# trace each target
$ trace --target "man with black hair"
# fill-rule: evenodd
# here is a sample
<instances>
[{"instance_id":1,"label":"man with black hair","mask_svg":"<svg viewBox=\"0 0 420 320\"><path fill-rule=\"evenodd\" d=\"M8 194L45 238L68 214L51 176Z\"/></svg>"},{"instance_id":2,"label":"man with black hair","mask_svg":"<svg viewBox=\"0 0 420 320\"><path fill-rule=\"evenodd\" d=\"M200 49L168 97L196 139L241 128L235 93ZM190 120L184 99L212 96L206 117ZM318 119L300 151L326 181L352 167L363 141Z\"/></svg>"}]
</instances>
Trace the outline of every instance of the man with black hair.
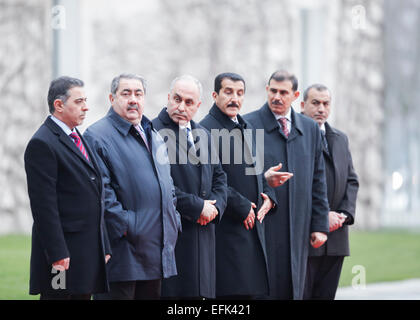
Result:
<instances>
[{"instance_id":1,"label":"man with black hair","mask_svg":"<svg viewBox=\"0 0 420 320\"><path fill-rule=\"evenodd\" d=\"M252 132L252 126L239 115L245 92L245 81L240 75L233 73L223 73L216 76L213 95L214 103L209 113L200 123L212 133L212 137L219 147L217 151L223 168L227 176L228 192L227 206L222 219L217 226L216 235L216 294L218 298L249 299L269 294L266 249L263 219L268 212L273 209L275 196L263 177L262 172L258 172L258 163L251 162L255 140L249 141L246 131Z\"/></svg>"},{"instance_id":2,"label":"man with black hair","mask_svg":"<svg viewBox=\"0 0 420 320\"><path fill-rule=\"evenodd\" d=\"M76 127L82 124L88 110L83 81L68 77L60 77L51 82L48 94L48 106L51 114L29 141L24 156L29 198L34 222L32 230L32 248L30 268L30 294L40 294L41 299L89 300L92 293L106 292L108 287L105 264L110 258L111 250L104 222L104 193L100 171L94 155Z\"/></svg>"},{"instance_id":3,"label":"man with black hair","mask_svg":"<svg viewBox=\"0 0 420 320\"><path fill-rule=\"evenodd\" d=\"M354 224L356 201L359 184L357 175L354 169L347 136L342 132L330 126L327 121L331 108L331 95L329 89L323 84L313 84L305 90L301 107L302 113L316 121L321 130L323 145L323 156L325 161L327 188L328 200L330 209L329 214L329 232L328 241L320 248L310 248L308 262L304 296L304 299L334 299L338 285L344 257L350 255L348 231L348 226Z\"/></svg>"},{"instance_id":4,"label":"man with black hair","mask_svg":"<svg viewBox=\"0 0 420 320\"><path fill-rule=\"evenodd\" d=\"M321 139L319 127L312 119L295 112L291 106L299 95L297 77L285 71L276 71L271 76L266 87L267 101L259 110L252 112L244 117L248 121L256 128L264 130L264 156L265 170L281 163L283 170L293 173L293 177L285 183L275 189L278 205L276 214L267 217L266 228L266 237L270 284L270 299L302 299L304 286L309 245L320 248L327 239L328 227L328 206L326 190L325 173Z\"/></svg>"}]
</instances>

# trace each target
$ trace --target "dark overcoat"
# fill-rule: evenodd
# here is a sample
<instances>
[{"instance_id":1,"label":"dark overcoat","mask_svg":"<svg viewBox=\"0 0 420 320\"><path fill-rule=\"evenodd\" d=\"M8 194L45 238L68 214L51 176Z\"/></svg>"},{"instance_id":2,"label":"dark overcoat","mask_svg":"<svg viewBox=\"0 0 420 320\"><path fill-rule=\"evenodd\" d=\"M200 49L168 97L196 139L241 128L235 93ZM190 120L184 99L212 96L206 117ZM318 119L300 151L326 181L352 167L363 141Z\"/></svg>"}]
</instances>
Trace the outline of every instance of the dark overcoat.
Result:
<instances>
[{"instance_id":1,"label":"dark overcoat","mask_svg":"<svg viewBox=\"0 0 420 320\"><path fill-rule=\"evenodd\" d=\"M284 164L282 171L287 171L293 173L293 177L283 185L275 189L278 204L277 213L267 218L266 225L266 235L270 277L271 298L302 299L305 279L310 236L311 232L329 232L328 216L328 208L324 161L322 153L321 135L319 127L315 121L291 109L292 127L288 138L285 137L267 103L263 107L244 116L255 128L264 130L264 166L265 170L280 163Z\"/></svg>"},{"instance_id":2,"label":"dark overcoat","mask_svg":"<svg viewBox=\"0 0 420 320\"><path fill-rule=\"evenodd\" d=\"M178 233L181 229L180 217L175 208L176 204L176 198L167 157L164 142L154 129L150 121L143 115L141 124L147 135L150 152L142 138L133 125L118 115L111 107L107 115L89 127L84 134L96 154L102 175L105 191L105 219L113 252L113 257L107 265L110 282L123 281L152 280L170 277L176 275L175 248Z\"/></svg>"},{"instance_id":3,"label":"dark overcoat","mask_svg":"<svg viewBox=\"0 0 420 320\"><path fill-rule=\"evenodd\" d=\"M257 174L246 175L246 168L253 169L255 164L247 164L246 155L255 150L255 141L250 145L244 138L244 130L248 129L252 132L252 127L238 114L239 125L234 122L214 104L209 113L199 124L211 131L214 141L218 141L218 151L222 166L227 176L228 192L228 200L226 209L222 220L216 227L216 255L217 273L216 280L217 284L216 291L217 296L240 295L263 295L269 292L265 234L264 231L265 219L261 225L257 220L253 229L246 231L243 222L248 215L253 201L257 205L256 214L262 204L262 198L260 194L264 192L275 202L274 192L266 183L262 171ZM239 152L242 160L235 161L235 139L243 145ZM223 140L222 130L232 136L227 140Z\"/></svg>"},{"instance_id":4,"label":"dark overcoat","mask_svg":"<svg viewBox=\"0 0 420 320\"><path fill-rule=\"evenodd\" d=\"M162 297L196 297L215 298L216 286L216 249L215 224L221 219L226 206L227 194L226 176L219 162L211 163L211 145L209 132L194 121L190 121L198 161L181 160L180 153L188 151L186 134L184 130L179 131L179 126L171 120L165 108L160 113L157 118L152 121L154 128L160 133L163 138L167 137L166 144L168 148L171 162L171 174L175 187L177 199L177 211L180 212L183 231L178 238L175 250L177 264L178 276L162 281ZM216 200L216 207L219 213L215 220L205 226L201 226L197 221L202 211L204 204L204 200Z\"/></svg>"},{"instance_id":5,"label":"dark overcoat","mask_svg":"<svg viewBox=\"0 0 420 320\"><path fill-rule=\"evenodd\" d=\"M81 294L100 293L108 291L108 286L105 267L105 254L111 254L110 247L104 221L104 194L101 177L95 157L86 141L82 138L83 143L91 161L87 160L70 137L49 117L33 136L27 146L24 157L30 203L33 217L32 238L32 246L30 266L30 294L52 294L58 290L65 294ZM60 275L52 268L52 263L70 257L70 268Z\"/></svg>"},{"instance_id":6,"label":"dark overcoat","mask_svg":"<svg viewBox=\"0 0 420 320\"><path fill-rule=\"evenodd\" d=\"M354 169L347 136L342 132L332 127L327 123L325 123L326 138L328 143L329 152L323 151L326 169L327 191L330 211L333 211L346 214L348 218L342 227L328 234L328 241L322 247L315 249L311 247L309 253L310 256L321 256L325 255L332 256L350 256L348 229L348 225L354 224L356 201L359 184L357 175Z\"/></svg>"}]
</instances>

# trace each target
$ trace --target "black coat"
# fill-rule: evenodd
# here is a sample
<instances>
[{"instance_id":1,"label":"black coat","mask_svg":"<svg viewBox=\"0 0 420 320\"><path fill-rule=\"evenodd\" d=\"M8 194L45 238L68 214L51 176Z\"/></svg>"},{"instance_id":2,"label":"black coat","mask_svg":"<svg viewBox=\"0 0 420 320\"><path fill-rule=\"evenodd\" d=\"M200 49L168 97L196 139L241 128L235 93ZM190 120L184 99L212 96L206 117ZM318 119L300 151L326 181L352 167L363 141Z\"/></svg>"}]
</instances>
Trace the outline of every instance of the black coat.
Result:
<instances>
[{"instance_id":1,"label":"black coat","mask_svg":"<svg viewBox=\"0 0 420 320\"><path fill-rule=\"evenodd\" d=\"M261 225L257 220L252 230L246 230L243 223L251 208L251 201L257 205L256 214L262 204L261 192L266 193L270 198L275 200L274 192L267 184L262 174L246 175L246 168L252 169L253 165L247 165L244 160L235 164L233 136L243 142L244 130L253 128L238 115L239 127L214 104L209 113L200 123L209 130L215 129L216 135L221 129L226 129L232 136L229 150L229 161L225 161L226 157L222 150L227 144L213 135L214 139L219 141L219 158L222 162L222 166L227 175L228 193L228 203L223 218L216 228L216 254L217 274L216 278L217 286L216 292L217 296L236 295L263 295L268 293L268 277L266 249L264 229L265 219ZM253 146L243 143L243 147L240 151L243 159Z\"/></svg>"},{"instance_id":2,"label":"black coat","mask_svg":"<svg viewBox=\"0 0 420 320\"><path fill-rule=\"evenodd\" d=\"M211 148L209 132L193 121L190 121L193 135L200 132L200 137L195 139L195 148L199 153L208 155L196 164L189 161L183 165L179 159L171 162L171 174L175 187L177 202L176 210L180 213L183 231L178 238L175 250L178 276L162 281L162 297L198 297L215 298L216 288L216 250L215 223L221 219L226 206L227 195L226 176L219 162L211 164ZM168 136L166 143L170 155L175 155L186 151L186 135L183 131L179 131L178 125L172 121L164 108L157 118L152 121L155 129L160 131L162 137ZM204 227L197 223L204 205L204 200L216 200L216 206L219 213L216 219ZM162 129L172 130L167 136ZM199 152L207 148L207 152Z\"/></svg>"},{"instance_id":3,"label":"black coat","mask_svg":"<svg viewBox=\"0 0 420 320\"><path fill-rule=\"evenodd\" d=\"M348 217L343 227L329 233L327 242L321 248L315 249L311 247L309 253L310 256L320 256L324 255L333 256L346 256L350 255L348 231L348 225L354 224L356 201L359 184L357 175L354 169L347 136L342 132L332 127L327 123L325 123L326 133L326 137L329 149L329 154L324 150L323 154L325 160L328 200L331 211L345 213Z\"/></svg>"},{"instance_id":4,"label":"black coat","mask_svg":"<svg viewBox=\"0 0 420 320\"><path fill-rule=\"evenodd\" d=\"M302 299L305 279L308 253L310 242L310 234L315 231L329 233L327 192L326 186L324 160L322 154L321 134L319 127L315 121L291 110L292 126L288 139L286 139L267 103L262 108L244 116L255 128L264 130L264 170L281 163L283 164L282 171L288 171L295 175L282 186L275 188L278 203L277 214L267 217L266 226L267 251L269 261L271 294L273 298L285 297L287 298Z\"/></svg>"},{"instance_id":5,"label":"black coat","mask_svg":"<svg viewBox=\"0 0 420 320\"><path fill-rule=\"evenodd\" d=\"M64 273L66 290L61 293L74 294L85 294L106 292L108 288L105 266L105 254L111 253L103 216L104 194L101 178L95 158L86 141L82 139L90 159L89 163L72 140L49 116L28 143L24 157L30 203L34 221L32 231L32 247L30 269L30 294L47 294L55 292L52 286L52 278L59 276L52 271L52 263L70 256L70 268Z\"/></svg>"}]
</instances>

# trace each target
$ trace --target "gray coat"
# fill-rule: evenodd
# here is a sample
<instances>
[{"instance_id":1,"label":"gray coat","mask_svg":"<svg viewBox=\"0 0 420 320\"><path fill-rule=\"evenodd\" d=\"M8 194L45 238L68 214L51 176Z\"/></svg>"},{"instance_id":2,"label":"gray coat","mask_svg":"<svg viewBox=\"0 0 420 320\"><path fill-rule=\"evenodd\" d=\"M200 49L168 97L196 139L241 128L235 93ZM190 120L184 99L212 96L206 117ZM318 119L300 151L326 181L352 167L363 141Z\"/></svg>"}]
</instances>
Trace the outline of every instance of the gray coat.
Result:
<instances>
[{"instance_id":1,"label":"gray coat","mask_svg":"<svg viewBox=\"0 0 420 320\"><path fill-rule=\"evenodd\" d=\"M176 200L173 183L170 174L170 167L165 153L161 153L164 148L164 142L154 129L150 121L144 115L141 123L146 132L152 153L148 151L141 137L133 126L127 121L122 118L111 108L106 116L89 127L84 134L85 139L89 142L97 156L101 171L105 190L105 219L113 252L113 256L107 265L110 281L123 281L150 280L170 277L177 274L174 251L178 233L181 228L180 218L175 208Z\"/></svg>"},{"instance_id":2,"label":"gray coat","mask_svg":"<svg viewBox=\"0 0 420 320\"><path fill-rule=\"evenodd\" d=\"M329 229L328 216L328 208L324 161L322 154L321 136L319 127L315 121L292 110L292 128L287 140L267 103L262 108L244 116L256 129L264 129L264 170L281 163L284 165L282 171L290 171L295 175L285 184L275 189L278 205L276 214L266 218L266 237L270 282L270 295L274 298L285 298L302 299L305 279L308 253L310 242L310 234L315 231L328 233Z\"/></svg>"}]
</instances>

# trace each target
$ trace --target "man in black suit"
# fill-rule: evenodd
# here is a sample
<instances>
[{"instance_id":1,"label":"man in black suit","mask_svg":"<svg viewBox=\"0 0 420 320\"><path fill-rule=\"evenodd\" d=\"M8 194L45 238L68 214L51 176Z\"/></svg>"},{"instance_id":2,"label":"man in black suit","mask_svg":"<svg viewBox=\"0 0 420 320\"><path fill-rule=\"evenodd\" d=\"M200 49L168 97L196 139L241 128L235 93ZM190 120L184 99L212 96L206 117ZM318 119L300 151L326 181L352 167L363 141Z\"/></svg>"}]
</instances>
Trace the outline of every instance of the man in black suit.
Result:
<instances>
[{"instance_id":1,"label":"man in black suit","mask_svg":"<svg viewBox=\"0 0 420 320\"><path fill-rule=\"evenodd\" d=\"M24 156L30 202L33 218L31 264L30 269L30 294L41 294L40 299L90 299L92 293L106 292L108 288L105 266L111 253L103 216L104 197L101 176L94 156L76 127L82 123L88 110L82 80L68 77L61 77L51 82L48 94L48 104L51 115L45 121L28 143Z\"/></svg>"},{"instance_id":2,"label":"man in black suit","mask_svg":"<svg viewBox=\"0 0 420 320\"><path fill-rule=\"evenodd\" d=\"M176 210L180 213L183 231L179 236L175 248L175 252L178 275L168 279L164 279L162 283L162 298L185 299L215 298L216 286L216 244L215 223L219 222L225 209L227 197L226 175L219 162L211 162L211 152L210 133L198 124L192 120L201 103L202 86L198 80L186 74L173 80L171 84L167 107L162 109L158 117L152 121L154 126L162 136L168 138L166 142L171 164L171 175L174 183L177 200Z\"/></svg>"},{"instance_id":3,"label":"man in black suit","mask_svg":"<svg viewBox=\"0 0 420 320\"><path fill-rule=\"evenodd\" d=\"M354 223L356 201L359 184L353 165L347 136L342 132L330 126L327 121L331 108L331 93L325 85L315 84L306 89L301 106L302 113L314 119L320 127L323 140L323 154L325 161L328 201L330 209L329 214L329 235L328 240L324 246L318 249L310 248L308 262L304 296L305 299L334 299L338 285L344 257L350 254L349 247L348 226Z\"/></svg>"},{"instance_id":4,"label":"man in black suit","mask_svg":"<svg viewBox=\"0 0 420 320\"><path fill-rule=\"evenodd\" d=\"M264 170L273 171L281 162L283 171L292 173L293 177L281 186L275 188L276 196L278 204L277 213L267 217L266 230L267 251L270 274L270 298L277 299L302 299L306 273L307 257L309 246L320 247L326 241L328 230L328 206L326 188L324 162L322 154L321 134L318 125L311 119L295 112L291 106L299 95L297 77L285 71L276 71L271 76L266 86L267 102L259 109L244 116L256 129L264 129Z\"/></svg>"},{"instance_id":5,"label":"man in black suit","mask_svg":"<svg viewBox=\"0 0 420 320\"><path fill-rule=\"evenodd\" d=\"M263 176L259 161L253 163L253 158L255 143L255 135L249 134L253 132L251 124L245 121L239 114L245 94L245 81L240 75L233 73L222 73L216 77L213 95L214 103L209 113L199 124L211 131L214 141L220 146L217 150L223 169L227 173L228 195L227 206L222 219L217 226L216 235L216 283L216 294L218 298L248 299L269 294L265 235L263 220L265 216L273 207L275 197L273 191L267 184ZM253 142L246 137L253 136Z\"/></svg>"}]
</instances>

